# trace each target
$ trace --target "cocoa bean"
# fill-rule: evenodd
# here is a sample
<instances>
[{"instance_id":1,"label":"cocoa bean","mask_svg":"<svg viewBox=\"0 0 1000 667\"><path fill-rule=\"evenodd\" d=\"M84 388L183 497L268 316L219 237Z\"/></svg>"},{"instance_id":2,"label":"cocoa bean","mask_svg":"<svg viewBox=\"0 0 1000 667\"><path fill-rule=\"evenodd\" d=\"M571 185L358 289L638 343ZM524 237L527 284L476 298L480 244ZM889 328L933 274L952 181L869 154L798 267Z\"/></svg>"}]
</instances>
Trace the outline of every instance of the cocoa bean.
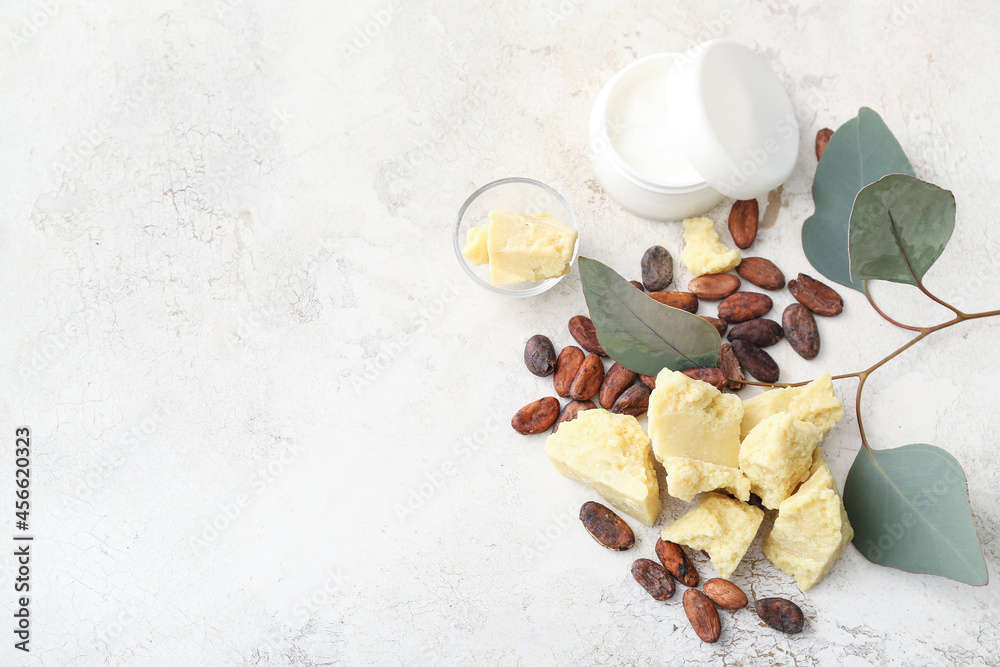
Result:
<instances>
[{"instance_id":1,"label":"cocoa bean","mask_svg":"<svg viewBox=\"0 0 1000 667\"><path fill-rule=\"evenodd\" d=\"M782 320L784 335L795 352L805 359L810 360L816 357L820 350L820 336L816 321L810 310L800 303L795 303L788 306L783 313Z\"/></svg>"},{"instance_id":2,"label":"cocoa bean","mask_svg":"<svg viewBox=\"0 0 1000 667\"><path fill-rule=\"evenodd\" d=\"M596 404L592 400L580 401L569 401L563 408L558 418L553 427L552 433L557 432L560 424L575 419L580 412L587 410L597 408Z\"/></svg>"},{"instance_id":3,"label":"cocoa bean","mask_svg":"<svg viewBox=\"0 0 1000 667\"><path fill-rule=\"evenodd\" d=\"M769 296L754 292L736 292L725 299L718 305L718 317L732 324L737 323L761 317L771 310L773 303Z\"/></svg>"},{"instance_id":4,"label":"cocoa bean","mask_svg":"<svg viewBox=\"0 0 1000 667\"><path fill-rule=\"evenodd\" d=\"M773 383L778 381L780 374L777 364L774 360L766 351L750 342L740 339L732 341L732 349L744 370L761 382Z\"/></svg>"},{"instance_id":5,"label":"cocoa bean","mask_svg":"<svg viewBox=\"0 0 1000 667\"><path fill-rule=\"evenodd\" d=\"M665 541L660 538L655 545L655 552L659 560L670 574L684 585L691 587L697 586L699 582L699 575L680 545L669 541Z\"/></svg>"},{"instance_id":6,"label":"cocoa bean","mask_svg":"<svg viewBox=\"0 0 1000 667\"><path fill-rule=\"evenodd\" d=\"M597 394L604 379L604 367L600 357L596 354L589 354L583 361L571 386L569 394L573 399L581 401L591 399Z\"/></svg>"},{"instance_id":7,"label":"cocoa bean","mask_svg":"<svg viewBox=\"0 0 1000 667\"><path fill-rule=\"evenodd\" d=\"M802 631L804 624L804 616L800 608L793 601L775 597L756 600L755 608L758 615L767 625L777 630L790 634L796 634Z\"/></svg>"},{"instance_id":8,"label":"cocoa bean","mask_svg":"<svg viewBox=\"0 0 1000 667\"><path fill-rule=\"evenodd\" d=\"M766 347L774 344L781 340L783 336L782 325L775 321L768 319L759 318L738 323L729 332L728 337L730 341L740 339L748 341L760 347Z\"/></svg>"},{"instance_id":9,"label":"cocoa bean","mask_svg":"<svg viewBox=\"0 0 1000 667\"><path fill-rule=\"evenodd\" d=\"M639 291L644 292L644 287L642 283L638 281L634 280L632 280L628 282L639 290Z\"/></svg>"},{"instance_id":10,"label":"cocoa bean","mask_svg":"<svg viewBox=\"0 0 1000 667\"><path fill-rule=\"evenodd\" d=\"M683 606L688 619L696 633L703 642L714 643L719 639L721 632L721 625L716 606L701 592L693 588L685 591L683 597Z\"/></svg>"},{"instance_id":11,"label":"cocoa bean","mask_svg":"<svg viewBox=\"0 0 1000 667\"><path fill-rule=\"evenodd\" d=\"M624 391L613 404L610 411L617 414L626 414L637 417L647 412L650 394L650 389L641 382L637 382Z\"/></svg>"},{"instance_id":12,"label":"cocoa bean","mask_svg":"<svg viewBox=\"0 0 1000 667\"><path fill-rule=\"evenodd\" d=\"M655 389L656 378L655 376L641 375L640 374L639 379L645 386L651 390Z\"/></svg>"},{"instance_id":13,"label":"cocoa bean","mask_svg":"<svg viewBox=\"0 0 1000 667\"><path fill-rule=\"evenodd\" d=\"M708 274L694 277L688 284L688 290L700 299L711 300L721 300L739 290L741 282L738 276L731 274Z\"/></svg>"},{"instance_id":14,"label":"cocoa bean","mask_svg":"<svg viewBox=\"0 0 1000 667\"><path fill-rule=\"evenodd\" d=\"M550 375L555 371L557 359L553 344L549 338L541 334L537 334L528 339L524 351L524 362L529 371L536 376L543 377Z\"/></svg>"},{"instance_id":15,"label":"cocoa bean","mask_svg":"<svg viewBox=\"0 0 1000 667\"><path fill-rule=\"evenodd\" d=\"M664 290L672 284L673 272L673 260L669 252L661 246L655 245L646 250L641 260L642 282L648 292Z\"/></svg>"},{"instance_id":16,"label":"cocoa bean","mask_svg":"<svg viewBox=\"0 0 1000 667\"><path fill-rule=\"evenodd\" d=\"M638 374L626 368L615 362L605 375L599 391L599 401L601 406L606 409L610 409L618 398L637 378Z\"/></svg>"},{"instance_id":17,"label":"cocoa bean","mask_svg":"<svg viewBox=\"0 0 1000 667\"><path fill-rule=\"evenodd\" d=\"M696 313L698 309L699 303L698 298L693 294L689 292L673 291L658 291L654 292L650 292L648 296L659 302L672 307L684 310L691 313Z\"/></svg>"},{"instance_id":18,"label":"cocoa bean","mask_svg":"<svg viewBox=\"0 0 1000 667\"><path fill-rule=\"evenodd\" d=\"M511 422L512 428L519 433L526 435L539 433L552 427L559 415L560 410L559 401L554 397L545 397L528 404L517 411Z\"/></svg>"},{"instance_id":19,"label":"cocoa bean","mask_svg":"<svg viewBox=\"0 0 1000 667\"><path fill-rule=\"evenodd\" d=\"M703 587L704 594L719 607L728 610L736 610L744 608L748 605L748 599L745 593L735 584L722 578L713 578L704 582Z\"/></svg>"},{"instance_id":20,"label":"cocoa bean","mask_svg":"<svg viewBox=\"0 0 1000 667\"><path fill-rule=\"evenodd\" d=\"M672 597L675 592L675 581L662 565L650 559L642 558L634 562L631 569L633 577L655 600L664 601Z\"/></svg>"},{"instance_id":21,"label":"cocoa bean","mask_svg":"<svg viewBox=\"0 0 1000 667\"><path fill-rule=\"evenodd\" d=\"M742 381L745 377L738 360L735 355L730 344L726 343L721 345L719 357L718 366L729 379L726 386L731 390L738 391L745 386Z\"/></svg>"},{"instance_id":22,"label":"cocoa bean","mask_svg":"<svg viewBox=\"0 0 1000 667\"><path fill-rule=\"evenodd\" d=\"M704 319L714 326L721 336L725 334L728 327L728 323L726 321L719 318L709 316L701 315L702 319Z\"/></svg>"},{"instance_id":23,"label":"cocoa bean","mask_svg":"<svg viewBox=\"0 0 1000 667\"><path fill-rule=\"evenodd\" d=\"M822 155L834 133L833 129L823 128L817 132L815 143L815 149L817 160L821 159Z\"/></svg>"},{"instance_id":24,"label":"cocoa bean","mask_svg":"<svg viewBox=\"0 0 1000 667\"><path fill-rule=\"evenodd\" d=\"M592 501L588 501L581 507L580 519L586 529L597 542L606 548L618 551L623 551L632 547L635 541L634 534L628 524L609 508L599 503Z\"/></svg>"},{"instance_id":25,"label":"cocoa bean","mask_svg":"<svg viewBox=\"0 0 1000 667\"><path fill-rule=\"evenodd\" d=\"M570 334L585 351L602 356L608 356L598 340L595 326L590 318L586 316L579 315L573 317L569 320L568 327Z\"/></svg>"},{"instance_id":26,"label":"cocoa bean","mask_svg":"<svg viewBox=\"0 0 1000 667\"><path fill-rule=\"evenodd\" d=\"M814 313L823 316L835 316L843 311L843 299L836 291L827 285L805 274L799 273L798 278L788 282L788 289L796 299Z\"/></svg>"},{"instance_id":27,"label":"cocoa bean","mask_svg":"<svg viewBox=\"0 0 1000 667\"><path fill-rule=\"evenodd\" d=\"M756 199L740 200L735 202L731 209L728 222L729 229L734 242L741 249L749 248L756 238L759 220L759 206Z\"/></svg>"},{"instance_id":28,"label":"cocoa bean","mask_svg":"<svg viewBox=\"0 0 1000 667\"><path fill-rule=\"evenodd\" d=\"M557 359L556 368L553 378L554 389L558 395L564 398L569 398L572 384L586 356L583 350L575 346L567 346L562 349Z\"/></svg>"},{"instance_id":29,"label":"cocoa bean","mask_svg":"<svg viewBox=\"0 0 1000 667\"><path fill-rule=\"evenodd\" d=\"M785 287L785 277L779 268L771 261L761 257L745 257L736 268L738 274L752 284L767 290L777 290Z\"/></svg>"},{"instance_id":30,"label":"cocoa bean","mask_svg":"<svg viewBox=\"0 0 1000 667\"><path fill-rule=\"evenodd\" d=\"M681 371L687 376L696 380L700 380L712 385L717 389L721 391L724 387L726 383L726 376L724 372L718 368L714 367L696 367Z\"/></svg>"}]
</instances>

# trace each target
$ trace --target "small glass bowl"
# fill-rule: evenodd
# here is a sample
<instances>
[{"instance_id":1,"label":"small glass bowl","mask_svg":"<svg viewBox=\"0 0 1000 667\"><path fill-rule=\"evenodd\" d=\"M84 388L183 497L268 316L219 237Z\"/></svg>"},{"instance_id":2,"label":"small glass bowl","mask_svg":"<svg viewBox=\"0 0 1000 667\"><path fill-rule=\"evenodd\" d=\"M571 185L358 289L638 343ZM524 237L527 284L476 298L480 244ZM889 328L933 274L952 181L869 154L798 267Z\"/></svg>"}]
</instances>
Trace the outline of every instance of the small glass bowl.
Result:
<instances>
[{"instance_id":1,"label":"small glass bowl","mask_svg":"<svg viewBox=\"0 0 1000 667\"><path fill-rule=\"evenodd\" d=\"M476 266L462 255L469 229L488 223L489 211L493 209L501 209L530 215L545 212L578 230L575 217L567 201L553 188L541 182L527 178L514 177L502 179L486 184L472 193L459 210L455 224L453 238L456 255L465 272L480 286L491 292L512 297L528 297L542 293L556 285L564 276L533 282L525 282L512 285L490 285L489 280L489 265ZM578 235L570 265L571 270L578 256L580 240Z\"/></svg>"}]
</instances>

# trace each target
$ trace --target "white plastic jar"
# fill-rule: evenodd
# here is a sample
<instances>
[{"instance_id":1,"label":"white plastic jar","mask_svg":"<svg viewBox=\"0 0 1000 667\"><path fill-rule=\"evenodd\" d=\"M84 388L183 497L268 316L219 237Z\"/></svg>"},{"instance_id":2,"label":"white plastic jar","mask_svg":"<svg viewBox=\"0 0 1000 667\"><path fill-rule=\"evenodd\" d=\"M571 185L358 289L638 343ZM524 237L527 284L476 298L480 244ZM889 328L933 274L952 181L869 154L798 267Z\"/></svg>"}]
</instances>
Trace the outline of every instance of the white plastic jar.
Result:
<instances>
[{"instance_id":1,"label":"white plastic jar","mask_svg":"<svg viewBox=\"0 0 1000 667\"><path fill-rule=\"evenodd\" d=\"M696 216L714 207L725 197L748 199L762 195L786 181L794 166L798 151L798 127L789 97L768 65L748 48L730 40L712 40L683 53L659 53L638 60L617 73L603 88L594 105L590 122L590 153L595 175L606 191L623 207L639 216L661 220L675 220Z\"/></svg>"}]
</instances>

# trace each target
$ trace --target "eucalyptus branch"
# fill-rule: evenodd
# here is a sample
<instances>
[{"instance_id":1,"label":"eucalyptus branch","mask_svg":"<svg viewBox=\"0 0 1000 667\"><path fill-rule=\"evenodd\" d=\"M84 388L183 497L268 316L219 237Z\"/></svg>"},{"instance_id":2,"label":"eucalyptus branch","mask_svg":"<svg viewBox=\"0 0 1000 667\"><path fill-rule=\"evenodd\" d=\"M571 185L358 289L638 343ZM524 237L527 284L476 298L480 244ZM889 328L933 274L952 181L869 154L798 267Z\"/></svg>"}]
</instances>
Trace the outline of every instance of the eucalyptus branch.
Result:
<instances>
[{"instance_id":1,"label":"eucalyptus branch","mask_svg":"<svg viewBox=\"0 0 1000 667\"><path fill-rule=\"evenodd\" d=\"M861 398L863 389L868 376L868 372L864 372L858 375L859 379L859 384L856 391L855 404L855 412L862 445L864 446L867 451L871 451L865 432L861 409Z\"/></svg>"},{"instance_id":2,"label":"eucalyptus branch","mask_svg":"<svg viewBox=\"0 0 1000 667\"><path fill-rule=\"evenodd\" d=\"M931 334L969 320L1000 316L1000 310L995 310L971 314L959 313L955 318L931 327L923 327L914 329L919 334L869 367L864 370L830 376L834 380L838 380L850 378L859 378L860 382L858 390L859 395L868 376L876 370L904 352ZM790 383L773 383L727 378L727 380L734 382L742 382L743 384L771 388L786 388L806 385L810 381L802 381ZM907 326L903 328L912 329ZM864 436L862 428L862 438Z\"/></svg>"},{"instance_id":3,"label":"eucalyptus branch","mask_svg":"<svg viewBox=\"0 0 1000 667\"><path fill-rule=\"evenodd\" d=\"M863 291L869 303L878 314L891 324L900 328L913 331L921 331L920 327L904 324L897 321L888 315L877 305L872 296L869 289L869 280L863 280Z\"/></svg>"},{"instance_id":4,"label":"eucalyptus branch","mask_svg":"<svg viewBox=\"0 0 1000 667\"><path fill-rule=\"evenodd\" d=\"M1000 316L1000 309L997 310L987 311L977 313L967 314L960 314L958 319L962 321L991 317Z\"/></svg>"},{"instance_id":5,"label":"eucalyptus branch","mask_svg":"<svg viewBox=\"0 0 1000 667\"><path fill-rule=\"evenodd\" d=\"M950 310L960 319L961 319L967 316L960 310L931 293L924 285L921 279L916 279L916 285L922 293L933 301Z\"/></svg>"}]
</instances>

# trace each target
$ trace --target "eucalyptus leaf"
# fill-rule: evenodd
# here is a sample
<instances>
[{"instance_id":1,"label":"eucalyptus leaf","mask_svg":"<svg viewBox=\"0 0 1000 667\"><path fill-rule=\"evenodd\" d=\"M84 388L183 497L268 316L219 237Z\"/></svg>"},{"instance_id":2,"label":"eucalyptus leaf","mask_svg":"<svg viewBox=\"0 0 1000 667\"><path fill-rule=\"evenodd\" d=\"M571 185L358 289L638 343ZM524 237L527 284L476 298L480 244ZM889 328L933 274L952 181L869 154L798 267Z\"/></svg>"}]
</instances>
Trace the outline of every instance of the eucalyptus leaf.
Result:
<instances>
[{"instance_id":1,"label":"eucalyptus leaf","mask_svg":"<svg viewBox=\"0 0 1000 667\"><path fill-rule=\"evenodd\" d=\"M599 261L580 257L579 266L585 298L600 343L609 356L623 366L637 373L655 376L661 369L681 370L701 366L715 366L722 341L718 332L708 321L691 313L659 303L636 288L614 271Z\"/></svg>"},{"instance_id":2,"label":"eucalyptus leaf","mask_svg":"<svg viewBox=\"0 0 1000 667\"><path fill-rule=\"evenodd\" d=\"M949 191L907 175L893 173L865 187L858 194L851 214L849 230L850 277L854 280L877 279L917 285L927 271L940 256L951 237L955 225L956 206L953 194Z\"/></svg>"},{"instance_id":3,"label":"eucalyptus leaf","mask_svg":"<svg viewBox=\"0 0 1000 667\"><path fill-rule=\"evenodd\" d=\"M884 450L860 450L846 481L844 503L855 533L854 544L867 559L878 564L916 573L934 574L973 585L987 585L988 573L970 508L966 478L960 464L949 454L940 448L925 444L910 444L899 448Z\"/></svg>"},{"instance_id":4,"label":"eucalyptus leaf","mask_svg":"<svg viewBox=\"0 0 1000 667\"><path fill-rule=\"evenodd\" d=\"M812 190L815 211L802 226L802 242L804 251L811 264L828 279L863 292L863 284L852 279L850 271L848 233L852 208L857 195L866 186L889 174L897 173L913 175L913 170L900 145L879 115L871 109L864 107L859 110L858 116L848 121L835 132L826 148L818 165Z\"/></svg>"}]
</instances>

